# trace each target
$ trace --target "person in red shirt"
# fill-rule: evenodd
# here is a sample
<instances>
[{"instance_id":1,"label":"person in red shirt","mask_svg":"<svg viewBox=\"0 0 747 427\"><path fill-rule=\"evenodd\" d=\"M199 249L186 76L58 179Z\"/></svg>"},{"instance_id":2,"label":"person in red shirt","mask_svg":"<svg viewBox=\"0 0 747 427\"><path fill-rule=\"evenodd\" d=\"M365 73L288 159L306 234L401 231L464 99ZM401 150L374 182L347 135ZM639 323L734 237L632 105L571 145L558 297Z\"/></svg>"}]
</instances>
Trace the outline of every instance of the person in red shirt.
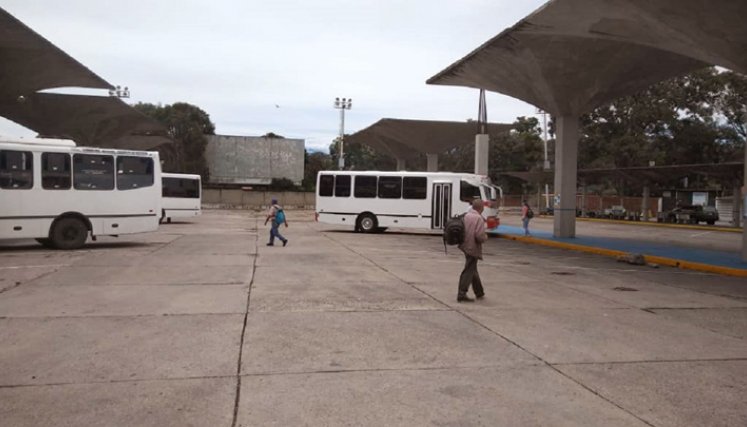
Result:
<instances>
[{"instance_id":1,"label":"person in red shirt","mask_svg":"<svg viewBox=\"0 0 747 427\"><path fill-rule=\"evenodd\" d=\"M477 268L477 261L482 258L482 244L488 239L485 229L485 221L481 214L484 208L482 200L474 200L471 208L464 217L465 234L464 241L459 247L465 255L465 266L460 276L457 300L459 302L472 302L475 300L467 296L470 285L470 283L477 299L482 299L485 294Z\"/></svg>"}]
</instances>

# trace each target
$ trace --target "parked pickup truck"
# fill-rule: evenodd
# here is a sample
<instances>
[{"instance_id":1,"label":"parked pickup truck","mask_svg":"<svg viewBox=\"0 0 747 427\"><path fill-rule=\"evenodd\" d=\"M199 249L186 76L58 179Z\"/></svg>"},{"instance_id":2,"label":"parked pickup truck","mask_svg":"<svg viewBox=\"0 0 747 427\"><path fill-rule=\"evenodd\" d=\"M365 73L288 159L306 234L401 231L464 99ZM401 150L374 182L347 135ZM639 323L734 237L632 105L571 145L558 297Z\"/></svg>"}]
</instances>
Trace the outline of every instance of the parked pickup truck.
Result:
<instances>
[{"instance_id":1,"label":"parked pickup truck","mask_svg":"<svg viewBox=\"0 0 747 427\"><path fill-rule=\"evenodd\" d=\"M692 205L687 205L676 208L668 212L662 212L657 217L657 222L683 223L696 224L701 222L705 222L710 225L714 225L719 219L719 214L715 207L710 206Z\"/></svg>"}]
</instances>

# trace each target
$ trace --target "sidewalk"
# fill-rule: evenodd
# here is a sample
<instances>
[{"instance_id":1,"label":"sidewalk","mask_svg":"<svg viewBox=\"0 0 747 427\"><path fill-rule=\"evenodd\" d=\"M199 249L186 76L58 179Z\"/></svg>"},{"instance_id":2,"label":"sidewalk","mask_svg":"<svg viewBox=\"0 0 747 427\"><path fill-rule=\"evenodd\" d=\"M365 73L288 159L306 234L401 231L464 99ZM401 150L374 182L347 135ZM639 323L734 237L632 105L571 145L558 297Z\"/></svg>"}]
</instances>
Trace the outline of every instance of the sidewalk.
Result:
<instances>
[{"instance_id":1,"label":"sidewalk","mask_svg":"<svg viewBox=\"0 0 747 427\"><path fill-rule=\"evenodd\" d=\"M688 269L742 277L747 277L747 263L742 261L738 253L732 252L674 246L667 244L657 244L624 238L604 237L578 236L574 238L554 238L551 232L540 230L532 230L529 237L524 237L524 230L520 227L508 225L501 225L498 229L489 232L496 236L524 242L586 252L615 257L627 254L642 254L647 262Z\"/></svg>"}]
</instances>

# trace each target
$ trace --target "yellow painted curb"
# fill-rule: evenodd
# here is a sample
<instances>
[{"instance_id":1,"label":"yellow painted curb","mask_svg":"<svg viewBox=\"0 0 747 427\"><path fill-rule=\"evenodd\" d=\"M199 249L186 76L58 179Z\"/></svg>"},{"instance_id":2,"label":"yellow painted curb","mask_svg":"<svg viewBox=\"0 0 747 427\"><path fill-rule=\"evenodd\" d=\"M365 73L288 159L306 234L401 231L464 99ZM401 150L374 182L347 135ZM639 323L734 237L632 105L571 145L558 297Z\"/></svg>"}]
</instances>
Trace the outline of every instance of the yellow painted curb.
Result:
<instances>
[{"instance_id":1,"label":"yellow painted curb","mask_svg":"<svg viewBox=\"0 0 747 427\"><path fill-rule=\"evenodd\" d=\"M725 267L670 258L643 254L644 260L648 263L657 264L684 269L725 275L739 277L747 277L747 269L740 269ZM628 252L575 244L522 236L516 236L497 233L493 235L499 238L563 249L566 249L595 254L614 258L629 254Z\"/></svg>"}]
</instances>

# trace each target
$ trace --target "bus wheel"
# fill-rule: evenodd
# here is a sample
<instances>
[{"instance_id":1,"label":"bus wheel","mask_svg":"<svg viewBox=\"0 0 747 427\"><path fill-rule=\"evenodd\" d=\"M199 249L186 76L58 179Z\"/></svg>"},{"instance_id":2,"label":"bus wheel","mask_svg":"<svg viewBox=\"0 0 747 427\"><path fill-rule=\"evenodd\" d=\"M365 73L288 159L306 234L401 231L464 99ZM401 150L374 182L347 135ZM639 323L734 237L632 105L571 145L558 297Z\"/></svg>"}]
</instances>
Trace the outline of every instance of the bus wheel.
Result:
<instances>
[{"instance_id":1,"label":"bus wheel","mask_svg":"<svg viewBox=\"0 0 747 427\"><path fill-rule=\"evenodd\" d=\"M360 215L357 222L359 230L366 233L370 233L375 232L378 226L378 222L375 215L369 213L365 213Z\"/></svg>"},{"instance_id":2,"label":"bus wheel","mask_svg":"<svg viewBox=\"0 0 747 427\"><path fill-rule=\"evenodd\" d=\"M88 230L86 224L81 220L77 218L68 217L60 219L54 223L53 228L50 234L50 239L56 248L61 249L77 249L83 246L87 238Z\"/></svg>"}]
</instances>

